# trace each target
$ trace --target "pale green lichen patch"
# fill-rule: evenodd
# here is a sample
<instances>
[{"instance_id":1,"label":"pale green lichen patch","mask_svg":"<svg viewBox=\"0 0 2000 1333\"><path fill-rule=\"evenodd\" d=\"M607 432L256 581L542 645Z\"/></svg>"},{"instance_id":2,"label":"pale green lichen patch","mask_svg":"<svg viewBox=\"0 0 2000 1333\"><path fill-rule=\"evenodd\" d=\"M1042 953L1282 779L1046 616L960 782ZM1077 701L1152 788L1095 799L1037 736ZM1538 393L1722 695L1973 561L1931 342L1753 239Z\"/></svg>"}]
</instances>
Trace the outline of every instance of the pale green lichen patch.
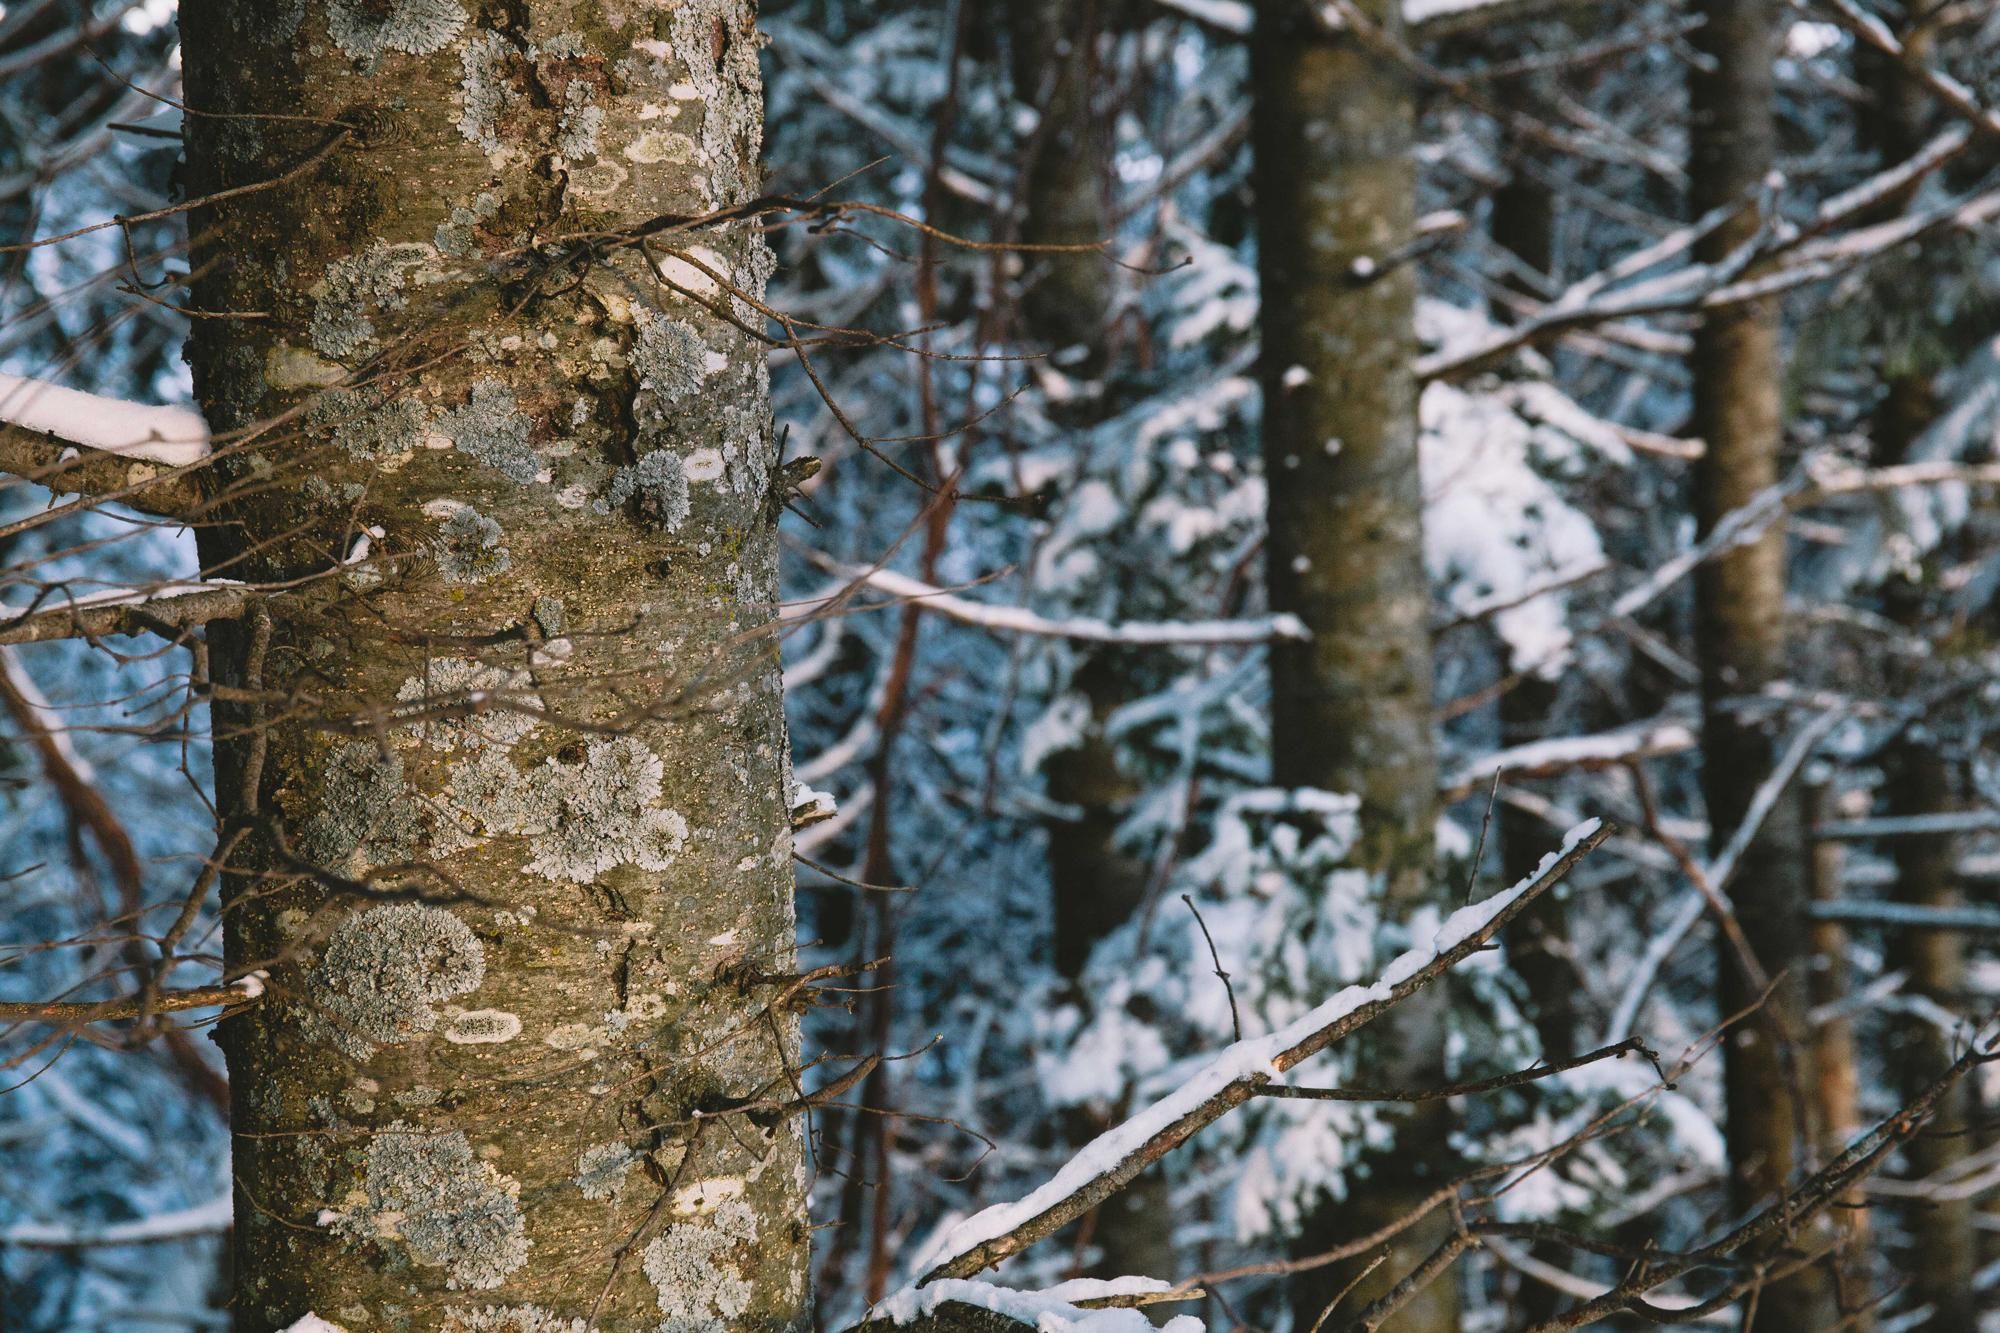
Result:
<instances>
[{"instance_id":1,"label":"pale green lichen patch","mask_svg":"<svg viewBox=\"0 0 2000 1333\"><path fill-rule=\"evenodd\" d=\"M584 1197L594 1201L616 1201L622 1198L629 1184L630 1169L638 1162L637 1155L623 1142L615 1142L591 1146L580 1155L575 1182Z\"/></svg>"},{"instance_id":2,"label":"pale green lichen patch","mask_svg":"<svg viewBox=\"0 0 2000 1333\"><path fill-rule=\"evenodd\" d=\"M399 1121L375 1135L367 1148L364 1189L348 1196L348 1207L323 1216L337 1234L356 1239L400 1243L403 1252L416 1264L446 1269L448 1288L491 1289L526 1261L529 1245L517 1200L518 1184L478 1158L464 1132L428 1133Z\"/></svg>"},{"instance_id":3,"label":"pale green lichen patch","mask_svg":"<svg viewBox=\"0 0 2000 1333\"><path fill-rule=\"evenodd\" d=\"M484 948L463 921L444 909L420 904L391 904L354 913L335 929L308 980L313 1007L307 1013L308 1034L331 1041L357 1060L371 1057L379 1045L406 1042L437 1027L439 1003L477 988L484 981Z\"/></svg>"},{"instance_id":4,"label":"pale green lichen patch","mask_svg":"<svg viewBox=\"0 0 2000 1333\"><path fill-rule=\"evenodd\" d=\"M441 414L436 427L460 451L523 485L537 481L542 465L528 442L533 423L519 408L512 392L499 380L482 380L473 385L467 405Z\"/></svg>"},{"instance_id":5,"label":"pale green lichen patch","mask_svg":"<svg viewBox=\"0 0 2000 1333\"><path fill-rule=\"evenodd\" d=\"M450 1043L467 1045L504 1043L518 1037L523 1027L519 1015L495 1009L452 1012L442 1030L442 1034Z\"/></svg>"},{"instance_id":6,"label":"pale green lichen patch","mask_svg":"<svg viewBox=\"0 0 2000 1333\"><path fill-rule=\"evenodd\" d=\"M582 1317L566 1318L532 1305L505 1306L489 1306L478 1309L463 1309L447 1312L440 1333L587 1333L587 1321Z\"/></svg>"},{"instance_id":7,"label":"pale green lichen patch","mask_svg":"<svg viewBox=\"0 0 2000 1333\"><path fill-rule=\"evenodd\" d=\"M467 41L461 53L462 78L459 86L462 111L457 128L466 139L491 154L501 151L503 144L500 125L520 96L508 74L508 64L517 54L517 48L498 33L482 28Z\"/></svg>"},{"instance_id":8,"label":"pale green lichen patch","mask_svg":"<svg viewBox=\"0 0 2000 1333\"><path fill-rule=\"evenodd\" d=\"M637 464L618 468L605 496L592 504L597 513L607 514L632 501L640 517L647 522L671 532L678 530L691 513L689 482L684 464L678 455L666 450L646 454Z\"/></svg>"},{"instance_id":9,"label":"pale green lichen patch","mask_svg":"<svg viewBox=\"0 0 2000 1333\"><path fill-rule=\"evenodd\" d=\"M332 387L314 399L305 416L309 425L330 429L334 443L356 459L394 466L404 462L422 447L430 427L429 413L421 403L411 398L392 398L373 387L357 390Z\"/></svg>"},{"instance_id":10,"label":"pale green lichen patch","mask_svg":"<svg viewBox=\"0 0 2000 1333\"><path fill-rule=\"evenodd\" d=\"M670 48L681 55L702 116L699 147L713 206L736 203L754 193L754 148L761 130L763 107L756 33L739 28L743 10L737 0L686 0L669 17Z\"/></svg>"},{"instance_id":11,"label":"pale green lichen patch","mask_svg":"<svg viewBox=\"0 0 2000 1333\"><path fill-rule=\"evenodd\" d=\"M408 799L402 760L366 741L346 741L337 745L326 755L318 797L300 833L300 849L319 866L330 869L348 869L357 861L372 866L411 858L419 847L421 830L416 812Z\"/></svg>"},{"instance_id":12,"label":"pale green lichen patch","mask_svg":"<svg viewBox=\"0 0 2000 1333\"><path fill-rule=\"evenodd\" d=\"M754 1261L748 1251L757 1238L756 1216L745 1202L731 1199L702 1221L669 1225L644 1251L643 1266L664 1318L660 1328L671 1333L727 1333L748 1307L753 1289L742 1265Z\"/></svg>"},{"instance_id":13,"label":"pale green lichen patch","mask_svg":"<svg viewBox=\"0 0 2000 1333\"><path fill-rule=\"evenodd\" d=\"M464 10L453 0L328 0L328 31L335 45L357 63L372 63L391 50L417 55L427 55L443 49L455 38L468 19Z\"/></svg>"},{"instance_id":14,"label":"pale green lichen patch","mask_svg":"<svg viewBox=\"0 0 2000 1333\"><path fill-rule=\"evenodd\" d=\"M565 89L556 142L557 150L569 162L582 162L595 158L599 151L599 142L605 119L605 109L597 103L589 85L580 81L571 81Z\"/></svg>"},{"instance_id":15,"label":"pale green lichen patch","mask_svg":"<svg viewBox=\"0 0 2000 1333\"><path fill-rule=\"evenodd\" d=\"M270 349L265 358L263 372L266 384L273 389L284 391L305 388L326 388L340 383L348 373L344 368L309 351L280 341Z\"/></svg>"},{"instance_id":16,"label":"pale green lichen patch","mask_svg":"<svg viewBox=\"0 0 2000 1333\"><path fill-rule=\"evenodd\" d=\"M365 252L335 260L312 290L315 304L309 332L312 343L321 355L339 360L370 348L377 337L373 316L382 311L406 306L407 270L430 260L430 248L419 244L378 244Z\"/></svg>"},{"instance_id":17,"label":"pale green lichen patch","mask_svg":"<svg viewBox=\"0 0 2000 1333\"><path fill-rule=\"evenodd\" d=\"M424 677L408 677L397 690L398 715L412 719L411 732L422 742L435 750L472 750L488 744L508 749L536 728L543 703L533 691L531 673L517 668L506 668L469 659L448 657L429 660ZM444 712L462 707L467 715L427 717L425 713Z\"/></svg>"},{"instance_id":18,"label":"pale green lichen patch","mask_svg":"<svg viewBox=\"0 0 2000 1333\"><path fill-rule=\"evenodd\" d=\"M564 604L560 598L545 595L535 598L531 612L534 621L545 637L552 639L562 636L566 631L566 616Z\"/></svg>"},{"instance_id":19,"label":"pale green lichen patch","mask_svg":"<svg viewBox=\"0 0 2000 1333\"><path fill-rule=\"evenodd\" d=\"M690 830L679 811L657 806L663 790L663 762L634 738L595 741L523 771L506 754L489 749L452 766L442 804L457 820L434 849L442 853L497 835L525 835L534 858L523 869L546 878L588 884L613 867L628 864L651 870L665 870L684 846Z\"/></svg>"},{"instance_id":20,"label":"pale green lichen patch","mask_svg":"<svg viewBox=\"0 0 2000 1333\"><path fill-rule=\"evenodd\" d=\"M503 532L498 522L470 507L460 505L445 519L431 548L439 573L447 583L464 585L481 583L506 571L511 565L510 551L502 542Z\"/></svg>"},{"instance_id":21,"label":"pale green lichen patch","mask_svg":"<svg viewBox=\"0 0 2000 1333\"><path fill-rule=\"evenodd\" d=\"M624 863L651 870L665 870L684 844L689 829L678 811L655 807L662 791L663 764L660 758L631 737L590 743L580 767L552 758L540 771L541 783L549 797L553 828L531 842L537 856L525 869L542 876L591 884L600 873Z\"/></svg>"},{"instance_id":22,"label":"pale green lichen patch","mask_svg":"<svg viewBox=\"0 0 2000 1333\"><path fill-rule=\"evenodd\" d=\"M498 216L501 200L493 192L482 192L474 196L470 207L454 206L450 211L447 222L439 224L434 231L434 243L442 254L455 258L463 258L473 253L476 227Z\"/></svg>"},{"instance_id":23,"label":"pale green lichen patch","mask_svg":"<svg viewBox=\"0 0 2000 1333\"><path fill-rule=\"evenodd\" d=\"M679 319L654 317L641 325L629 359L639 378L639 392L633 405L643 427L657 429L667 425L667 408L699 392L711 372L711 354L699 331Z\"/></svg>"}]
</instances>

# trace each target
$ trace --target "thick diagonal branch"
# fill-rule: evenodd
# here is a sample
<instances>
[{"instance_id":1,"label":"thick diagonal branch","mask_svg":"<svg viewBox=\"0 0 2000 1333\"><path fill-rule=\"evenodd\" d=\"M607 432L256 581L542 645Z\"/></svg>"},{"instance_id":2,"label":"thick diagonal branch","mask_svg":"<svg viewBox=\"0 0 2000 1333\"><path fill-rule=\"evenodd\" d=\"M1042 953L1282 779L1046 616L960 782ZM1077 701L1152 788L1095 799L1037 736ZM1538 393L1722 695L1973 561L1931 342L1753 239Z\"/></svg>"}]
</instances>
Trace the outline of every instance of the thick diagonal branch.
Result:
<instances>
[{"instance_id":1,"label":"thick diagonal branch","mask_svg":"<svg viewBox=\"0 0 2000 1333\"><path fill-rule=\"evenodd\" d=\"M0 421L0 471L64 494L74 493L101 500L112 500L155 517L192 520L203 511L204 500L198 482L199 465L172 467L145 459L80 445L51 434Z\"/></svg>"},{"instance_id":2,"label":"thick diagonal branch","mask_svg":"<svg viewBox=\"0 0 2000 1333\"><path fill-rule=\"evenodd\" d=\"M18 612L0 608L0 646L70 639L92 639L110 635L156 634L172 639L194 626L239 617L252 594L250 588L222 583L216 586L177 585L117 595L99 600L80 599Z\"/></svg>"}]
</instances>

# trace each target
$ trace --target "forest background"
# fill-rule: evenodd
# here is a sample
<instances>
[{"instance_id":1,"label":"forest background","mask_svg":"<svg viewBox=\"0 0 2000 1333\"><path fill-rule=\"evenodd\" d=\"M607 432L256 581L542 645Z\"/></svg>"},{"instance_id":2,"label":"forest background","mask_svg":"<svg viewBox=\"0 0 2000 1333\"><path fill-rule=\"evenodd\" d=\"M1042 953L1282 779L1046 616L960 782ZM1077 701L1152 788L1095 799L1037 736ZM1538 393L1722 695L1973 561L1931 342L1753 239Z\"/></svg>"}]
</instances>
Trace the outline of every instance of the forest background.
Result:
<instances>
[{"instance_id":1,"label":"forest background","mask_svg":"<svg viewBox=\"0 0 2000 1333\"><path fill-rule=\"evenodd\" d=\"M1981 1329L2000 1319L2000 1082L1991 1077L2000 812L1992 750L2000 465L2000 7L1987 0L1333 0L777 0L682 0L635 40L614 6L361 0L19 0L0 11L0 798L0 1329L275 1328L313 1309L351 1328L743 1327L850 1326L1007 1261L951 1298L1083 1327L1191 1317L1212 1328L1542 1329L1665 1318L1773 1328ZM1327 1004L1396 970L1406 950L1451 972L1292 1074L1259 1042L1339 1024ZM1261 1081L1174 1153L1127 1130L1217 1073ZM745 1198L686 1194L703 1151L744 1153ZM465 1131L550 1115L475 1156ZM737 1253L790 1276L716 1287ZM419 1235L426 1190L454 1197L439 1239ZM797 1154L796 1200L756 1173ZM797 1203L781 1258L754 1237ZM685 920L690 952L634 945ZM983 1212L1031 1193L1075 1210Z\"/></svg>"}]
</instances>

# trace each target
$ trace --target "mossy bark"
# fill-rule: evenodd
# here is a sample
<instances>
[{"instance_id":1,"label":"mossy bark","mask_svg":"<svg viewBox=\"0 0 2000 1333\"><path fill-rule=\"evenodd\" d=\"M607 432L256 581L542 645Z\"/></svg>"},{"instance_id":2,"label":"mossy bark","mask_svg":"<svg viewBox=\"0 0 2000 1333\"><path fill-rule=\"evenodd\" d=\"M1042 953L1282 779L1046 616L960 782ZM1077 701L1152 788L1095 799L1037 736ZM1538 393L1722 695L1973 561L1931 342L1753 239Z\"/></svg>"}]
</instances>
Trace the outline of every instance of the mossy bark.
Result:
<instances>
[{"instance_id":1,"label":"mossy bark","mask_svg":"<svg viewBox=\"0 0 2000 1333\"><path fill-rule=\"evenodd\" d=\"M784 976L794 971L787 756L775 646L774 446L759 318L736 293L760 294L769 254L743 223L670 232L652 250L573 239L730 206L756 194L761 117L753 7L747 0L186 0L182 7L191 194L256 185L319 156L283 184L212 202L192 215L199 308L191 351L200 402L224 440L222 521L200 533L210 573L308 589L212 635L228 964L271 971L264 1001L220 1026L234 1090L236 1327L262 1333L312 1312L352 1330L600 1329L800 1329L810 1324L803 1149Z\"/></svg>"},{"instance_id":2,"label":"mossy bark","mask_svg":"<svg viewBox=\"0 0 2000 1333\"><path fill-rule=\"evenodd\" d=\"M1267 569L1272 610L1299 614L1312 640L1271 649L1273 766L1277 784L1354 793L1361 800L1360 864L1380 876L1386 914L1404 915L1432 892L1436 779L1428 592L1422 549L1414 322L1415 274L1407 267L1379 268L1411 234L1414 221L1414 103L1402 72L1322 25L1311 3L1265 0L1253 41L1254 133L1260 264L1264 459L1270 494ZM1310 1253L1398 1218L1440 1178L1447 1118L1441 1107L1423 1107L1400 1126L1398 1151L1379 1156L1341 1204L1324 1206L1295 1243ZM1395 1034L1380 1046L1399 1055L1379 1076L1410 1084L1436 1079L1442 1071L1443 1015L1434 1001L1399 1009ZM1412 1270L1441 1241L1446 1221L1436 1214L1391 1241L1389 1261L1345 1299L1356 1310ZM1456 1328L1458 1298L1450 1277L1429 1287L1386 1327L1405 1333ZM1308 1271L1294 1287L1295 1319L1308 1328L1356 1270L1337 1264ZM1367 0L1358 7L1381 29L1401 32L1400 7L1389 0Z\"/></svg>"},{"instance_id":3,"label":"mossy bark","mask_svg":"<svg viewBox=\"0 0 2000 1333\"><path fill-rule=\"evenodd\" d=\"M1804 830L1797 801L1778 802L1738 868L1729 897L1746 939L1775 987L1757 1015L1735 1026L1724 1046L1732 1205L1739 1212L1770 1200L1790 1184L1810 1149L1810 1049L1803 1044L1809 940L1804 913L1809 871ZM1769 720L1753 720L1740 711L1742 701L1788 676L1785 618L1785 534L1780 526L1701 565L1696 578L1696 623L1703 680L1703 781L1714 845L1719 850L1742 822L1756 790L1775 767L1778 739ZM1704 23L1694 37L1705 59L1690 66L1690 205L1696 214L1727 206L1736 212L1699 244L1697 259L1714 262L1754 234L1762 222L1758 201L1775 162L1776 136L1772 82L1779 7L1776 0L1702 0L1696 8ZM1694 472L1695 511L1701 534L1778 479L1781 465L1783 367L1777 306L1766 301L1707 316L1697 331L1693 356L1694 430L1708 445ZM1835 1318L1827 1272L1816 1265L1767 1290L1766 1301L1804 1327L1831 1326ZM1720 1010L1733 1015L1753 1005L1759 993L1726 943L1718 955Z\"/></svg>"}]
</instances>

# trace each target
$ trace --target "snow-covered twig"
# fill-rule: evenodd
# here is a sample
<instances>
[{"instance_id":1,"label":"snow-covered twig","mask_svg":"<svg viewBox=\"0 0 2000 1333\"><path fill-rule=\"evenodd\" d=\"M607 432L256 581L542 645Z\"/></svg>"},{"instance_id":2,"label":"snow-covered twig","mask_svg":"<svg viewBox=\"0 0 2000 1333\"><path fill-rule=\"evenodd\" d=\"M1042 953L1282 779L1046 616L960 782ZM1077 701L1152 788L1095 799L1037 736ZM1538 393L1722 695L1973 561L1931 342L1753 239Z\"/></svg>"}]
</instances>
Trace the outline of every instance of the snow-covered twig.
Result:
<instances>
[{"instance_id":1,"label":"snow-covered twig","mask_svg":"<svg viewBox=\"0 0 2000 1333\"><path fill-rule=\"evenodd\" d=\"M188 470L210 455L211 434L202 416L188 409L136 405L18 376L0 375L0 470L56 491L117 499L134 508L164 517L186 517L198 512L202 497Z\"/></svg>"},{"instance_id":2,"label":"snow-covered twig","mask_svg":"<svg viewBox=\"0 0 2000 1333\"><path fill-rule=\"evenodd\" d=\"M918 1330L971 1327L960 1311L976 1311L1013 1321L1028 1329L1060 1329L1083 1333L1151 1333L1155 1325L1137 1310L1140 1306L1195 1298L1164 1280L1142 1277L1108 1279L1075 1279L1041 1291L1019 1291L980 1281L949 1279L898 1291L875 1306L857 1330L906 1327ZM1200 1321L1184 1316L1167 1321L1166 1333L1200 1333Z\"/></svg>"},{"instance_id":3,"label":"snow-covered twig","mask_svg":"<svg viewBox=\"0 0 2000 1333\"><path fill-rule=\"evenodd\" d=\"M0 373L0 421L83 448L175 468L198 462L210 452L210 432L202 415L187 408L147 406L78 391L43 381Z\"/></svg>"},{"instance_id":4,"label":"snow-covered twig","mask_svg":"<svg viewBox=\"0 0 2000 1333\"><path fill-rule=\"evenodd\" d=\"M972 601L892 570L843 567L839 571L852 580L960 623L992 630L1082 641L1138 646L1248 645L1283 640L1305 640L1309 634L1296 616L1281 614L1257 619L1144 623L1117 623L1086 617L1047 618L1019 607L993 605Z\"/></svg>"},{"instance_id":5,"label":"snow-covered twig","mask_svg":"<svg viewBox=\"0 0 2000 1333\"><path fill-rule=\"evenodd\" d=\"M1809 14L1817 9L1828 14L1833 22L1861 41L1901 64L1904 70L1965 123L1986 133L2000 133L2000 112L1981 104L1975 93L1959 80L1914 57L1884 22L1849 0L1791 0L1793 9Z\"/></svg>"},{"instance_id":6,"label":"snow-covered twig","mask_svg":"<svg viewBox=\"0 0 2000 1333\"><path fill-rule=\"evenodd\" d=\"M1699 743L1694 729L1679 721L1660 721L1588 736L1554 738L1511 747L1469 761L1447 775L1440 785L1440 798L1448 803L1464 798L1485 785L1498 770L1512 777L1541 777L1576 769L1598 769L1643 759L1692 751Z\"/></svg>"},{"instance_id":7,"label":"snow-covered twig","mask_svg":"<svg viewBox=\"0 0 2000 1333\"><path fill-rule=\"evenodd\" d=\"M1943 930L2000 935L2000 911L1978 907L1944 907L1883 901L1851 900L1835 900L1809 903L1806 914L1813 920L1923 930Z\"/></svg>"},{"instance_id":8,"label":"snow-covered twig","mask_svg":"<svg viewBox=\"0 0 2000 1333\"><path fill-rule=\"evenodd\" d=\"M1482 902L1459 910L1444 922L1429 947L1412 949L1392 962L1373 985L1348 987L1281 1030L1233 1044L1173 1092L1089 1143L1047 1182L1020 1201L992 1206L952 1227L935 1246L919 1285L947 1278L969 1278L1057 1230L1121 1190L1148 1165L1251 1098L1273 1080L1356 1031L1422 989L1486 943L1540 895L1549 890L1613 832L1613 825L1594 818L1570 832L1562 848L1544 858L1534 875Z\"/></svg>"},{"instance_id":9,"label":"snow-covered twig","mask_svg":"<svg viewBox=\"0 0 2000 1333\"><path fill-rule=\"evenodd\" d=\"M233 1199L227 1192L202 1204L140 1219L100 1226L77 1226L43 1223L17 1223L0 1231L0 1244L32 1248L69 1248L115 1246L173 1241L226 1231L233 1223Z\"/></svg>"},{"instance_id":10,"label":"snow-covered twig","mask_svg":"<svg viewBox=\"0 0 2000 1333\"><path fill-rule=\"evenodd\" d=\"M2000 829L2000 811L1974 810L1908 816L1868 818L1828 822L1817 826L1812 832L1820 840L1850 841L1887 838L1940 836L1964 833L1992 832Z\"/></svg>"},{"instance_id":11,"label":"snow-covered twig","mask_svg":"<svg viewBox=\"0 0 2000 1333\"><path fill-rule=\"evenodd\" d=\"M1577 1299L1590 1300L1602 1296L1611 1289L1606 1284L1595 1282L1535 1258L1531 1253L1503 1240L1482 1236L1482 1243L1507 1266L1556 1290ZM1657 1310L1687 1310L1701 1303L1697 1298L1683 1294L1659 1293L1651 1296L1649 1302ZM1694 1322L1733 1326L1742 1321L1734 1312L1724 1311L1696 1318Z\"/></svg>"},{"instance_id":12,"label":"snow-covered twig","mask_svg":"<svg viewBox=\"0 0 2000 1333\"><path fill-rule=\"evenodd\" d=\"M1415 40L1428 41L1454 36L1476 29L1581 6L1585 0L1403 0L1404 20ZM1242 0L1156 0L1160 7L1184 15L1218 31L1238 36L1248 36L1255 26L1255 6ZM1338 26L1337 11L1326 19L1330 26Z\"/></svg>"},{"instance_id":13,"label":"snow-covered twig","mask_svg":"<svg viewBox=\"0 0 2000 1333\"><path fill-rule=\"evenodd\" d=\"M1441 350L1420 360L1416 369L1420 380L1457 379L1493 367L1520 350L1582 328L1652 315L1713 310L1752 301L1853 268L1939 228L1984 224L2000 205L1992 190L1959 197L1839 236L1826 235L1862 216L1884 196L1909 188L1961 152L1970 139L1953 129L1908 159L1830 201L1804 226L1769 225L1716 264L1690 264L1638 282L1631 279L1683 254L1728 217L1730 210L1718 210L1578 282L1519 321L1480 340Z\"/></svg>"}]
</instances>

